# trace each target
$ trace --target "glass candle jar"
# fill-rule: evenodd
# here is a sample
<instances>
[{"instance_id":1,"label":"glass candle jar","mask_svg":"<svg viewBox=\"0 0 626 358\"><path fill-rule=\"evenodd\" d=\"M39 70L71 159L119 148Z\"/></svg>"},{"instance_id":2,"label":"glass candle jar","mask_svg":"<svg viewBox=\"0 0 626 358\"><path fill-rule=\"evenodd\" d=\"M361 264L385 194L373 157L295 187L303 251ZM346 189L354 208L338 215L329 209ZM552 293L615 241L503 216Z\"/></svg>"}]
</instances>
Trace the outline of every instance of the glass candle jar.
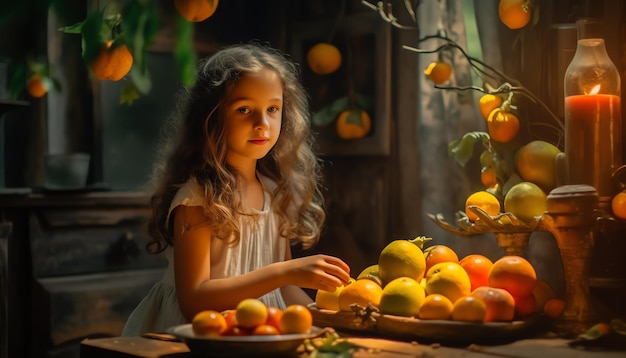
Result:
<instances>
[{"instance_id":1,"label":"glass candle jar","mask_svg":"<svg viewBox=\"0 0 626 358\"><path fill-rule=\"evenodd\" d=\"M565 148L565 184L586 184L594 187L597 191L601 202L608 202L616 192L617 186L613 183L612 175L622 164L622 128L620 96L620 78L618 70L609 57L605 45L604 39L597 37L597 31L588 31L589 22L579 21L577 47L573 58L566 71L564 81Z\"/></svg>"}]
</instances>

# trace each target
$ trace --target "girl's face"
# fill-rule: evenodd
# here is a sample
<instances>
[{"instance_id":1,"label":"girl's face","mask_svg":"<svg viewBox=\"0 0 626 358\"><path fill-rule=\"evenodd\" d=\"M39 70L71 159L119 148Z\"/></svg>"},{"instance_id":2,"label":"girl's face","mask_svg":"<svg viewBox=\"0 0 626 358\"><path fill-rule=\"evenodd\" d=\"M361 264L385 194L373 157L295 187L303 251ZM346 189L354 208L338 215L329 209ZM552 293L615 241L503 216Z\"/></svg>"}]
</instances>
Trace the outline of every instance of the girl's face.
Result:
<instances>
[{"instance_id":1,"label":"girl's face","mask_svg":"<svg viewBox=\"0 0 626 358\"><path fill-rule=\"evenodd\" d=\"M244 75L231 89L225 102L224 110L227 150L227 160L229 164L236 166L250 162L254 163L265 156L276 143L281 129L283 98L282 82L276 72L268 69L264 69L257 73Z\"/></svg>"}]
</instances>

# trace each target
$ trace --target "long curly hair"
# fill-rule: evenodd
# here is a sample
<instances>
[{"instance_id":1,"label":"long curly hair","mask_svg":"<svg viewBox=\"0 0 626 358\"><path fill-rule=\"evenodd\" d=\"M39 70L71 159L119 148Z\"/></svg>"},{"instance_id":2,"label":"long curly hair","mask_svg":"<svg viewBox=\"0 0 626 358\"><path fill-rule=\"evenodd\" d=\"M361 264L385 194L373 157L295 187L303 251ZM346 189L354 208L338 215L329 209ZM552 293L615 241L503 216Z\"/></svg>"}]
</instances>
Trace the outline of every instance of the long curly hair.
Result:
<instances>
[{"instance_id":1,"label":"long curly hair","mask_svg":"<svg viewBox=\"0 0 626 358\"><path fill-rule=\"evenodd\" d=\"M225 120L220 110L229 91L243 75L269 69L275 71L283 81L283 109L280 135L275 145L266 156L257 162L257 171L277 184L272 194L272 208L280 217L279 233L282 237L300 240L304 249L317 244L325 217L321 189L320 162L312 149L313 139L310 128L309 97L299 81L300 68L292 60L276 49L256 43L229 46L198 62L196 83L188 88L183 88L178 96L177 110L164 127L163 133L166 137L160 152L161 159L155 162L152 179L155 190L151 198L152 214L148 223L148 231L151 238L147 245L147 250L152 253L158 253L173 245L173 230L167 218L170 205L178 189L191 179L203 187L206 199L204 211L215 237L236 245L240 238L238 218L244 212L241 198L237 190L237 172L226 163Z\"/></svg>"}]
</instances>

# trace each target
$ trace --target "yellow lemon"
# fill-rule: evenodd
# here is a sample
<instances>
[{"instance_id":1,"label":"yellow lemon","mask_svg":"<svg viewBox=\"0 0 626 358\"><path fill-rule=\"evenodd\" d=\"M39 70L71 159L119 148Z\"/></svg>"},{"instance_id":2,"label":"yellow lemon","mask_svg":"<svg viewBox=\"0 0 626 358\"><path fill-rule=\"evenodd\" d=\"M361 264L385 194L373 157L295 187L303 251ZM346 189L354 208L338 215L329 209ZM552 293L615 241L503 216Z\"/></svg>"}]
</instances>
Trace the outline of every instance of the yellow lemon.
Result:
<instances>
[{"instance_id":1,"label":"yellow lemon","mask_svg":"<svg viewBox=\"0 0 626 358\"><path fill-rule=\"evenodd\" d=\"M406 277L401 277L393 280L384 287L382 293L379 306L380 313L400 316L411 317L417 316L419 311L420 306L425 297L425 291L418 281L412 278Z\"/></svg>"},{"instance_id":2,"label":"yellow lemon","mask_svg":"<svg viewBox=\"0 0 626 358\"><path fill-rule=\"evenodd\" d=\"M504 203L504 209L522 220L529 220L536 216L541 216L546 211L547 205L547 196L540 187L533 183L529 182L520 182L509 189L505 196Z\"/></svg>"},{"instance_id":3,"label":"yellow lemon","mask_svg":"<svg viewBox=\"0 0 626 358\"><path fill-rule=\"evenodd\" d=\"M346 286L341 285L333 291L317 290L315 298L316 307L319 309L326 309L330 310L339 311L339 307L338 298L341 291ZM354 282L356 279L350 278L350 283Z\"/></svg>"},{"instance_id":4,"label":"yellow lemon","mask_svg":"<svg viewBox=\"0 0 626 358\"><path fill-rule=\"evenodd\" d=\"M528 143L519 149L516 155L516 165L521 178L525 181L531 182L538 185L546 194L556 187L557 183L556 176L556 157L561 152L558 147L550 143L540 140L536 140Z\"/></svg>"},{"instance_id":5,"label":"yellow lemon","mask_svg":"<svg viewBox=\"0 0 626 358\"><path fill-rule=\"evenodd\" d=\"M428 295L435 294L440 294L447 297L452 302L454 302L461 297L469 295L471 292L471 282L468 274L460 264L452 262L444 262L435 265L430 268L426 275L426 292Z\"/></svg>"},{"instance_id":6,"label":"yellow lemon","mask_svg":"<svg viewBox=\"0 0 626 358\"><path fill-rule=\"evenodd\" d=\"M400 239L391 242L385 246L379 255L378 265L379 269L379 276L384 285L399 277L409 277L419 282L424 275L426 266L425 257L422 250L418 245L418 238L410 240Z\"/></svg>"}]
</instances>

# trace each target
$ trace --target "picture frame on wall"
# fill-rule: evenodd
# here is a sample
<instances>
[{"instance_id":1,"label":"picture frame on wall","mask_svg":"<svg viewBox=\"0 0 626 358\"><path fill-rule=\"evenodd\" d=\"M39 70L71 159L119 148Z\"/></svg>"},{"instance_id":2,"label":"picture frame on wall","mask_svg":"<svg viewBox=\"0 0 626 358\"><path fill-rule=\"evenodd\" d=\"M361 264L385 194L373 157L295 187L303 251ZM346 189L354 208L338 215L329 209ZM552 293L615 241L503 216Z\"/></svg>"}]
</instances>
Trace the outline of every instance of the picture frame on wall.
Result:
<instances>
[{"instance_id":1,"label":"picture frame on wall","mask_svg":"<svg viewBox=\"0 0 626 358\"><path fill-rule=\"evenodd\" d=\"M312 128L315 133L318 146L318 153L322 156L385 156L390 154L391 52L391 27L375 12L364 12L343 16L333 30L334 19L312 23L297 23L293 25L291 52L292 59L301 65L302 82L310 97L310 107L313 118ZM351 98L358 98L358 107L367 111L371 120L371 129L364 137L355 139L343 139L338 136L336 129L336 117L325 117L323 121L318 120L321 113L328 113L330 107L346 101L351 85L354 94ZM325 75L320 75L313 72L307 62L307 51L318 42L328 42L337 47L341 53L342 61L338 71Z\"/></svg>"}]
</instances>

